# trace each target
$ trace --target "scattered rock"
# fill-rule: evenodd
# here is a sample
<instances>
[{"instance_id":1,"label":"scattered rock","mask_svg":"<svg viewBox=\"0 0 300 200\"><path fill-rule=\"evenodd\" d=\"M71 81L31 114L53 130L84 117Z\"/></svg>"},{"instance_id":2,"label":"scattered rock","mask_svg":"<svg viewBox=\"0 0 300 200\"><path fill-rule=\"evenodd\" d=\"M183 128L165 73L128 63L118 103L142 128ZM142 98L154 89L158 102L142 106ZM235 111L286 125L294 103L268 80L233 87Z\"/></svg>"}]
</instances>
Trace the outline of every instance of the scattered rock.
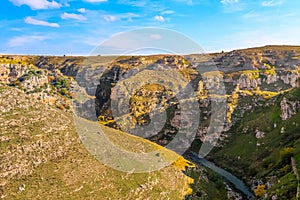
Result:
<instances>
[{"instance_id":1,"label":"scattered rock","mask_svg":"<svg viewBox=\"0 0 300 200\"><path fill-rule=\"evenodd\" d=\"M260 139L265 137L265 133L258 130L257 129L255 135L257 139Z\"/></svg>"}]
</instances>

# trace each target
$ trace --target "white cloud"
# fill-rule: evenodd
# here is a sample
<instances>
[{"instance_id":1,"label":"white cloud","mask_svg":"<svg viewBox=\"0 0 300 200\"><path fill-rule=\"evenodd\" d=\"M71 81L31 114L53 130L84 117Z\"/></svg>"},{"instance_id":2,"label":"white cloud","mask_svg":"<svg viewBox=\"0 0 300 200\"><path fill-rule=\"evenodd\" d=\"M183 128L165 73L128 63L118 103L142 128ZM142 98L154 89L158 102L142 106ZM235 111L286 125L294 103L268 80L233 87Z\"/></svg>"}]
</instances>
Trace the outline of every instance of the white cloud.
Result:
<instances>
[{"instance_id":1,"label":"white cloud","mask_svg":"<svg viewBox=\"0 0 300 200\"><path fill-rule=\"evenodd\" d=\"M107 0L84 0L85 2L96 3L107 2Z\"/></svg>"},{"instance_id":2,"label":"white cloud","mask_svg":"<svg viewBox=\"0 0 300 200\"><path fill-rule=\"evenodd\" d=\"M82 13L86 13L86 9L85 8L81 8L77 10L78 12Z\"/></svg>"},{"instance_id":3,"label":"white cloud","mask_svg":"<svg viewBox=\"0 0 300 200\"><path fill-rule=\"evenodd\" d=\"M252 10L252 11L249 12L243 15L242 16L242 17L247 19L251 18L255 18L261 16L259 14Z\"/></svg>"},{"instance_id":4,"label":"white cloud","mask_svg":"<svg viewBox=\"0 0 300 200\"><path fill-rule=\"evenodd\" d=\"M109 22L113 22L117 20L117 17L113 15L105 15L102 17L106 20L105 21Z\"/></svg>"},{"instance_id":5,"label":"white cloud","mask_svg":"<svg viewBox=\"0 0 300 200\"><path fill-rule=\"evenodd\" d=\"M152 34L151 33L150 38L155 39L157 40L162 38L163 37L159 34Z\"/></svg>"},{"instance_id":6,"label":"white cloud","mask_svg":"<svg viewBox=\"0 0 300 200\"><path fill-rule=\"evenodd\" d=\"M28 17L24 19L25 23L34 25L45 26L53 27L58 28L60 27L60 25L56 23L52 23L45 21L35 19L31 17Z\"/></svg>"},{"instance_id":7,"label":"white cloud","mask_svg":"<svg viewBox=\"0 0 300 200\"><path fill-rule=\"evenodd\" d=\"M9 39L8 46L11 47L16 47L28 45L48 39L47 37L43 36L19 36L14 38L13 37L10 41Z\"/></svg>"},{"instance_id":8,"label":"white cloud","mask_svg":"<svg viewBox=\"0 0 300 200\"><path fill-rule=\"evenodd\" d=\"M10 29L10 30L15 31L22 31L24 29L20 28L13 27L11 28Z\"/></svg>"},{"instance_id":9,"label":"white cloud","mask_svg":"<svg viewBox=\"0 0 300 200\"><path fill-rule=\"evenodd\" d=\"M132 21L133 18L139 17L139 15L138 14L130 13L122 13L124 14L120 14L119 17L121 19L126 19L130 21Z\"/></svg>"},{"instance_id":10,"label":"white cloud","mask_svg":"<svg viewBox=\"0 0 300 200\"><path fill-rule=\"evenodd\" d=\"M88 19L84 16L80 14L70 13L68 13L64 12L61 16L62 19L73 19L81 21L87 20Z\"/></svg>"},{"instance_id":11,"label":"white cloud","mask_svg":"<svg viewBox=\"0 0 300 200\"><path fill-rule=\"evenodd\" d=\"M126 20L132 21L132 18L139 17L139 15L132 13L120 13L122 14L114 15L103 15L104 20L107 22L112 22L123 19L128 19Z\"/></svg>"},{"instance_id":12,"label":"white cloud","mask_svg":"<svg viewBox=\"0 0 300 200\"><path fill-rule=\"evenodd\" d=\"M293 12L289 12L291 13L287 13L280 16L282 17L292 17L297 16L297 13Z\"/></svg>"},{"instance_id":13,"label":"white cloud","mask_svg":"<svg viewBox=\"0 0 300 200\"><path fill-rule=\"evenodd\" d=\"M47 9L60 8L61 6L62 5L53 0L51 2L46 0L8 0L11 2L15 5L17 6L26 5L30 7L33 10Z\"/></svg>"},{"instance_id":14,"label":"white cloud","mask_svg":"<svg viewBox=\"0 0 300 200\"><path fill-rule=\"evenodd\" d=\"M177 2L186 3L188 5L192 5L196 3L200 3L202 1L200 0L193 2L193 0L173 0Z\"/></svg>"},{"instance_id":15,"label":"white cloud","mask_svg":"<svg viewBox=\"0 0 300 200\"><path fill-rule=\"evenodd\" d=\"M223 6L223 12L226 13L231 13L238 12L242 11L246 9L247 5L245 2L238 0L221 0L220 2Z\"/></svg>"},{"instance_id":16,"label":"white cloud","mask_svg":"<svg viewBox=\"0 0 300 200\"><path fill-rule=\"evenodd\" d=\"M221 0L220 2L224 5L231 5L239 2L239 0Z\"/></svg>"},{"instance_id":17,"label":"white cloud","mask_svg":"<svg viewBox=\"0 0 300 200\"><path fill-rule=\"evenodd\" d=\"M148 0L120 0L117 2L121 4L130 5L136 7L145 7L146 5L149 6L148 4L150 3L146 1Z\"/></svg>"},{"instance_id":18,"label":"white cloud","mask_svg":"<svg viewBox=\"0 0 300 200\"><path fill-rule=\"evenodd\" d=\"M163 22L164 21L165 21L164 17L162 16L156 15L154 18L155 20Z\"/></svg>"},{"instance_id":19,"label":"white cloud","mask_svg":"<svg viewBox=\"0 0 300 200\"><path fill-rule=\"evenodd\" d=\"M263 7L271 7L281 5L283 2L280 0L271 0L267 1L263 1L262 4Z\"/></svg>"},{"instance_id":20,"label":"white cloud","mask_svg":"<svg viewBox=\"0 0 300 200\"><path fill-rule=\"evenodd\" d=\"M162 15L167 14L172 14L176 13L172 10L166 10L161 12Z\"/></svg>"}]
</instances>

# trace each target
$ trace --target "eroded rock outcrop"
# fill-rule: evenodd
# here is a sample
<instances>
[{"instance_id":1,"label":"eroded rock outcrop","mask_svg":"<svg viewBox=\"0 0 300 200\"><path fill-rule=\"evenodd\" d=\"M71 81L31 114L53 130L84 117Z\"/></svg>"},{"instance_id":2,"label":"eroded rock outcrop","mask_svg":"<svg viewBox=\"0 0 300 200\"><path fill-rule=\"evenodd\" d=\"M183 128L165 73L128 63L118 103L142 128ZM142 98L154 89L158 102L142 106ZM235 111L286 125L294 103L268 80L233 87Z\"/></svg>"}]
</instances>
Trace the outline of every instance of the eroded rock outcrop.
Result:
<instances>
[{"instance_id":1,"label":"eroded rock outcrop","mask_svg":"<svg viewBox=\"0 0 300 200\"><path fill-rule=\"evenodd\" d=\"M298 101L290 101L285 97L284 97L280 104L282 113L281 112L281 116L282 120L286 120L290 118L297 113L297 109L298 110L300 106L300 102Z\"/></svg>"}]
</instances>

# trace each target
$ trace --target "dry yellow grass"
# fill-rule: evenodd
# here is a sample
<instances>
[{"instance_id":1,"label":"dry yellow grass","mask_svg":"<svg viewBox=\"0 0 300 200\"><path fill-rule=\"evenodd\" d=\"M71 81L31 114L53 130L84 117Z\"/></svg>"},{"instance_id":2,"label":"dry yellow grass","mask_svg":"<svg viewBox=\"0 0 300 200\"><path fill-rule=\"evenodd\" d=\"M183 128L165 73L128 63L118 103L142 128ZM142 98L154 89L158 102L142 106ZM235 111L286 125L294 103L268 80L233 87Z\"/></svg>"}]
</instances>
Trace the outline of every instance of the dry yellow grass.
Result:
<instances>
[{"instance_id":1,"label":"dry yellow grass","mask_svg":"<svg viewBox=\"0 0 300 200\"><path fill-rule=\"evenodd\" d=\"M189 186L193 181L182 173L184 166L191 167L191 164L175 153L148 141L107 127L100 126L115 145L133 152L150 151L159 150L164 158L175 159L176 163L166 166L159 170L150 172L138 173L134 173L119 171L104 164L91 155L79 139L78 135L72 122L72 114L50 107L45 108L44 104L37 102L31 102L28 96L12 88L4 87L1 90L2 93L8 90L10 95L2 95L2 104L5 103L6 109L11 103L8 98L18 98L18 106L12 106L10 111L1 111L0 127L1 139L5 140L0 142L1 160L5 155L6 159L0 165L0 182L1 186L0 197L4 199L118 199L184 199L185 194L192 192ZM24 192L18 189L23 186L25 186ZM99 126L96 122L89 122L92 124ZM16 174L11 174L11 172L16 172Z\"/></svg>"}]
</instances>

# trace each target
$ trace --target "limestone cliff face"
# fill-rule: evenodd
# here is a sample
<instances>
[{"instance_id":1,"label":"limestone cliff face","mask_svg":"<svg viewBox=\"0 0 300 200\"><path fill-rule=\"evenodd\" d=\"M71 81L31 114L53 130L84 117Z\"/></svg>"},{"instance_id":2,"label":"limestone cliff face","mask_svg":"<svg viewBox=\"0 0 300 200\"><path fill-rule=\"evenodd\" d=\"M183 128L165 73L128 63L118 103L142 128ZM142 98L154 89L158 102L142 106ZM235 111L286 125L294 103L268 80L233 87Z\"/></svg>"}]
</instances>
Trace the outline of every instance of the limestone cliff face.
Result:
<instances>
[{"instance_id":1,"label":"limestone cliff face","mask_svg":"<svg viewBox=\"0 0 300 200\"><path fill-rule=\"evenodd\" d=\"M90 99L82 107L83 112L89 109L95 109L91 113L85 112L87 117L95 119L100 116L104 124L117 128L116 121L123 119L122 123L131 127L145 125L151 122L149 115L151 111L156 110L156 104L169 111L165 125L153 139L165 143L176 134L180 123L179 117L180 103L176 100L178 91L173 91L174 88L185 89L187 82L193 89L195 94L193 98L198 102L201 116L199 120L200 124L197 133L198 138L205 138L211 119L211 110L212 100L228 104L224 107L227 111L224 130L226 130L242 117L245 111L261 105L262 100L271 98L297 86L297 82L300 72L300 51L298 47L282 47L270 46L259 48L233 51L226 53L222 53L180 56L170 55L140 56L108 57L97 56L93 57L54 57L44 56L28 57L24 56L16 57L11 56L3 57L0 67L0 82L8 84L16 82L29 91L35 91L36 88L40 88L45 84L57 86L57 82L62 78L70 77L74 78ZM170 73L168 78L163 76L163 70L169 70L181 75L184 80L178 81L170 88L151 85L145 80L150 79L157 80L158 85L164 85L167 79L177 79ZM120 82L126 83L125 89L132 92L123 104L116 90ZM115 116L111 109L112 100L118 100L121 105L129 102L129 107ZM65 89L60 86L54 90L64 95L71 93L70 84ZM30 70L27 66L35 66L34 73L28 76ZM161 71L160 78L154 75L153 71ZM49 96L47 92L43 92L39 97ZM130 80L130 77L135 77L135 82ZM142 86L135 89L136 84ZM251 96L251 101L245 99ZM138 75L142 73L144 77ZM133 87L136 91L131 91ZM50 89L42 89L46 91Z\"/></svg>"},{"instance_id":2,"label":"limestone cliff face","mask_svg":"<svg viewBox=\"0 0 300 200\"><path fill-rule=\"evenodd\" d=\"M26 66L18 64L0 64L0 81L4 83L11 83L16 80L23 75L28 72L28 68L27 70Z\"/></svg>"},{"instance_id":3,"label":"limestone cliff face","mask_svg":"<svg viewBox=\"0 0 300 200\"><path fill-rule=\"evenodd\" d=\"M172 67L176 68L180 70L184 69L189 66L189 64L183 57L179 56L165 56L162 58L157 60L156 62L157 64L164 65L166 67Z\"/></svg>"},{"instance_id":4,"label":"limestone cliff face","mask_svg":"<svg viewBox=\"0 0 300 200\"><path fill-rule=\"evenodd\" d=\"M9 69L6 67L2 65L0 67L0 81L4 83L8 83L8 79Z\"/></svg>"},{"instance_id":5,"label":"limestone cliff face","mask_svg":"<svg viewBox=\"0 0 300 200\"><path fill-rule=\"evenodd\" d=\"M28 66L20 64L0 64L0 82L7 84L16 84L16 81L22 87L26 88L27 91L31 91L42 86L46 83L48 83L48 81L47 72L42 70L34 70L33 66L28 65Z\"/></svg>"},{"instance_id":6,"label":"limestone cliff face","mask_svg":"<svg viewBox=\"0 0 300 200\"><path fill-rule=\"evenodd\" d=\"M70 91L69 85L70 79L64 77L64 75L58 70L50 71L47 69L42 69L37 67L31 57L21 56L2 56L0 59L0 83L16 87L17 88L28 94L33 98L48 104L55 105L63 109L69 107L70 103L69 99L70 95L69 91Z\"/></svg>"},{"instance_id":7,"label":"limestone cliff face","mask_svg":"<svg viewBox=\"0 0 300 200\"><path fill-rule=\"evenodd\" d=\"M201 114L200 124L196 135L203 140L209 129L209 125L211 117L211 112L210 107L212 98L215 94L220 98L219 101L227 101L227 118L223 128L224 131L234 124L242 116L245 111L253 108L262 105L259 99L267 99L277 95L289 89L297 86L297 80L299 76L300 63L298 57L299 51L294 50L286 51L276 50L269 49L247 50L235 51L227 53L217 54L210 55L208 60L207 56L201 57L203 55L192 55L183 57L177 56L165 56L153 58L154 61L145 63L142 58L136 58L118 62L123 65L111 67L107 70L97 89L96 96L96 102L98 114L107 116L111 114L110 109L110 103L115 94L110 91L114 90L114 85L118 83L130 69L132 70L139 66L144 65L160 67L166 69L174 69L183 74L186 79L190 82L195 91L197 100L200 106ZM128 113L124 113L124 116L131 115L127 120L131 120L131 126L151 123L147 116L159 102L155 100L146 99L151 93L156 94L155 98L163 100L166 96L162 89L153 87L150 92L148 87L148 91L141 87L132 97L130 103ZM172 104L166 104L164 108L169 108L169 114L165 125L156 136L150 137L155 141L164 145L176 134L180 125L180 111L179 104L175 102ZM252 96L252 102L246 102L242 99ZM213 64L219 71L210 71ZM224 89L226 93L219 94ZM115 127L115 122L110 124ZM176 92L172 95L176 98ZM112 114L109 118L113 118Z\"/></svg>"},{"instance_id":8,"label":"limestone cliff face","mask_svg":"<svg viewBox=\"0 0 300 200\"><path fill-rule=\"evenodd\" d=\"M297 80L299 77L299 73L295 71L275 70L274 69L274 74L269 74L265 73L262 71L257 74L255 73L258 73L254 71L253 74L244 74L241 72L239 79L234 83L239 84L240 88L249 90L251 89L255 89L258 87L264 87L269 90L272 89L267 87L273 85L278 88L273 88L274 89L272 90L277 89L279 91L286 87L296 87L297 85ZM252 77L254 76L259 76L257 77Z\"/></svg>"},{"instance_id":9,"label":"limestone cliff face","mask_svg":"<svg viewBox=\"0 0 300 200\"><path fill-rule=\"evenodd\" d=\"M242 89L246 89L250 90L251 89L256 89L260 84L261 86L261 79L250 78L249 76L245 74L241 74L237 82L237 83L240 87Z\"/></svg>"},{"instance_id":10,"label":"limestone cliff face","mask_svg":"<svg viewBox=\"0 0 300 200\"><path fill-rule=\"evenodd\" d=\"M286 120L290 118L297 113L299 108L300 108L300 101L292 101L288 100L285 96L280 103L282 114L281 112L281 116L282 120Z\"/></svg>"},{"instance_id":11,"label":"limestone cliff face","mask_svg":"<svg viewBox=\"0 0 300 200\"><path fill-rule=\"evenodd\" d=\"M297 81L299 77L299 74L298 73L290 72L285 74L281 76L280 75L280 79L286 84L288 84L292 86L292 87L296 87L297 85Z\"/></svg>"}]
</instances>

